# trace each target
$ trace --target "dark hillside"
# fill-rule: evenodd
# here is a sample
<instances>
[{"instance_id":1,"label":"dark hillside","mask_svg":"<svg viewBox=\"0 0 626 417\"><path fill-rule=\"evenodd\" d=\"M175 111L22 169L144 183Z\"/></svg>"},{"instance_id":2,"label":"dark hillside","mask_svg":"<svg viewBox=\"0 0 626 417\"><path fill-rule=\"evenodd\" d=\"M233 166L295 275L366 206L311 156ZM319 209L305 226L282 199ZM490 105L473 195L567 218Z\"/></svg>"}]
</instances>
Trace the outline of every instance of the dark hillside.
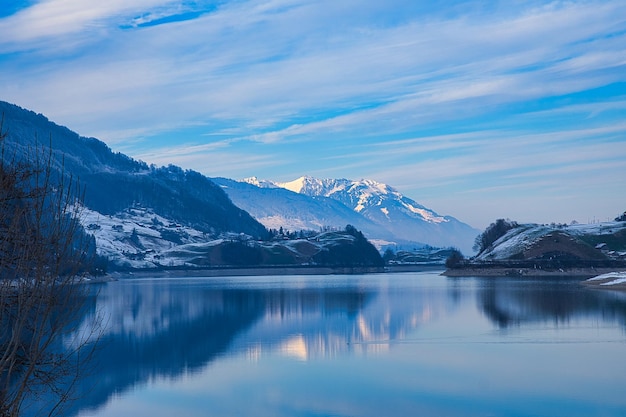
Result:
<instances>
[{"instance_id":1,"label":"dark hillside","mask_svg":"<svg viewBox=\"0 0 626 417\"><path fill-rule=\"evenodd\" d=\"M234 232L260 237L266 236L266 229L246 212L236 207L222 189L200 173L184 170L175 166L155 168L120 153L114 153L105 143L93 138L84 138L64 127L56 125L43 116L8 103L0 101L0 113L4 118L4 128L7 132L6 144L8 149L8 158L22 159L36 147L47 149L51 146L56 172L78 178L85 191L85 203L88 208L104 214L114 214L133 206L149 207L157 214L207 233Z\"/></svg>"},{"instance_id":2,"label":"dark hillside","mask_svg":"<svg viewBox=\"0 0 626 417\"><path fill-rule=\"evenodd\" d=\"M535 260L548 260L552 259L575 260L604 260L608 258L600 251L582 241L576 237L560 231L557 231L550 234L542 236L523 252L522 259Z\"/></svg>"}]
</instances>

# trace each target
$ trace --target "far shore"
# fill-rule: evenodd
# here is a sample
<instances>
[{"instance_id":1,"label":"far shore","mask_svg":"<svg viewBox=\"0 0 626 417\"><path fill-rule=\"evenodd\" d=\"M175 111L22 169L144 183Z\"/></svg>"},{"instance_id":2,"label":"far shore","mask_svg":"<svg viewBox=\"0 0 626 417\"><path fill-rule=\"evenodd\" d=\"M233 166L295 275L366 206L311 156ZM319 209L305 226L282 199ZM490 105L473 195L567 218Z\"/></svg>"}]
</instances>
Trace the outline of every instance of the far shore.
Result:
<instances>
[{"instance_id":1,"label":"far shore","mask_svg":"<svg viewBox=\"0 0 626 417\"><path fill-rule=\"evenodd\" d=\"M441 265L419 265L396 265L381 267L330 267L308 266L244 267L199 268L179 269L146 269L127 271L117 271L109 273L102 277L92 279L91 282L102 282L133 278L166 278L189 277L225 277L248 276L272 276L301 275L345 275L391 273L407 272L440 271L446 269Z\"/></svg>"},{"instance_id":2,"label":"far shore","mask_svg":"<svg viewBox=\"0 0 626 417\"><path fill-rule=\"evenodd\" d=\"M530 268L483 267L473 267L470 266L462 268L447 269L442 275L450 277L469 277L467 276L484 277L513 276L544 277L577 277L587 279L598 275L615 271L615 268L580 268L558 269L550 270Z\"/></svg>"},{"instance_id":3,"label":"far shore","mask_svg":"<svg viewBox=\"0 0 626 417\"><path fill-rule=\"evenodd\" d=\"M587 281L588 279L604 274L615 272L616 268L578 268L551 270L542 270L531 268L492 268L466 267L458 269L447 269L442 275L449 277L499 277L506 276L529 277L575 277L581 279L581 284L589 288L593 288L605 290L611 290L626 291L626 283L615 284L611 285L603 285L615 279L609 278L602 280Z\"/></svg>"}]
</instances>

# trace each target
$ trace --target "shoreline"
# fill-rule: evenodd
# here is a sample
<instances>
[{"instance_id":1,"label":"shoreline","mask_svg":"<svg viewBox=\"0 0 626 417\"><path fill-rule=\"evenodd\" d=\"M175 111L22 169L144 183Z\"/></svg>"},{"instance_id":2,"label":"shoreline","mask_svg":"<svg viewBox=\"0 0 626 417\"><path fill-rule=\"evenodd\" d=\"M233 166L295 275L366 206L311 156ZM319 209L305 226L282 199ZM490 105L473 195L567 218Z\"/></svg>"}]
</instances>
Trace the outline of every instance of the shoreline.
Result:
<instances>
[{"instance_id":1,"label":"shoreline","mask_svg":"<svg viewBox=\"0 0 626 417\"><path fill-rule=\"evenodd\" d=\"M314 275L344 275L367 274L393 273L408 272L437 271L446 269L443 265L395 265L382 267L330 267L310 266L240 267L172 269L147 269L127 271L117 271L109 273L102 277L95 278L90 282L105 282L133 278L167 278L190 277L228 277L261 276Z\"/></svg>"},{"instance_id":2,"label":"shoreline","mask_svg":"<svg viewBox=\"0 0 626 417\"><path fill-rule=\"evenodd\" d=\"M603 285L613 280L610 278L602 280L587 281L587 279L615 271L613 268L576 268L550 271L531 268L486 268L474 267L455 269L447 269L442 265L414 264L416 265L393 265L382 267L315 267L311 266L269 267L248 267L244 268L232 267L197 269L171 269L120 271L112 272L100 277L95 277L83 282L96 284L128 279L155 278L181 278L190 277L194 278L276 276L301 275L349 275L437 271L444 271L439 275L447 277L571 277L581 278L580 284L591 289L626 291L626 282L612 285Z\"/></svg>"},{"instance_id":3,"label":"shoreline","mask_svg":"<svg viewBox=\"0 0 626 417\"><path fill-rule=\"evenodd\" d=\"M548 270L531 268L493 267L466 267L455 269L447 269L442 275L450 277L465 277L469 276L482 277L514 276L521 277L569 277L591 278L598 275L615 271L615 268L576 268Z\"/></svg>"},{"instance_id":4,"label":"shoreline","mask_svg":"<svg viewBox=\"0 0 626 417\"><path fill-rule=\"evenodd\" d=\"M626 282L617 284L607 285L616 278L609 278L598 280L589 281L589 279L604 274L615 272L616 268L580 268L562 269L550 271L531 268L492 268L468 267L459 269L447 269L442 275L448 277L529 277L576 277L581 279L580 285L590 289L611 290L623 292L626 291Z\"/></svg>"}]
</instances>

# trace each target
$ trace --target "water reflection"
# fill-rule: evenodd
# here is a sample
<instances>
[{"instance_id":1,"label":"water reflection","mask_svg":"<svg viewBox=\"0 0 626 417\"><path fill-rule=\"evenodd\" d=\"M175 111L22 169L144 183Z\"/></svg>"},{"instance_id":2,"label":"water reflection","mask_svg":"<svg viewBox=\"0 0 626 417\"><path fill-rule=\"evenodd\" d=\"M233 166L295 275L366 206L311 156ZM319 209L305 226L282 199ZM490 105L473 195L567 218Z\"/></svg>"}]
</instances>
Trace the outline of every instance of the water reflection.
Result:
<instances>
[{"instance_id":1,"label":"water reflection","mask_svg":"<svg viewBox=\"0 0 626 417\"><path fill-rule=\"evenodd\" d=\"M263 319L247 332L239 337L232 346L233 350L246 349L256 353L277 351L302 360L321 357L330 358L349 353L373 353L388 350L390 343L403 338L405 334L430 319L433 309L444 310L446 301L444 294L440 293L438 297L426 297L418 293L403 293L375 288L346 288L329 290L324 289L267 291L258 294L264 298L266 306L262 314Z\"/></svg>"},{"instance_id":2,"label":"water reflection","mask_svg":"<svg viewBox=\"0 0 626 417\"><path fill-rule=\"evenodd\" d=\"M164 378L173 380L204 371L209 364L223 357L240 355L255 362L265 355L282 355L302 361L318 358L335 358L345 356L379 354L389 351L395 343L420 334L420 327L455 314L464 306L480 312L498 329L543 321L564 322L577 317L594 317L604 322L626 323L626 300L622 295L581 289L576 283L559 281L538 283L509 280L446 279L433 274L429 276L382 276L363 280L355 277L342 281L337 278L299 281L299 285L263 281L262 277L255 282L231 280L136 280L111 283L103 287L91 311L101 311L108 320L107 330L102 337L96 361L97 371L83 381L79 400L72 413L100 407L113 397L149 382Z\"/></svg>"},{"instance_id":3,"label":"water reflection","mask_svg":"<svg viewBox=\"0 0 626 417\"><path fill-rule=\"evenodd\" d=\"M252 292L244 290L204 290L183 286L140 283L136 285L109 285L100 295L98 308L108 319L108 329L99 342L100 352L95 361L96 372L81 383L85 390L79 395L81 408L95 408L106 402L111 395L118 394L135 386L161 377L176 378L188 372L194 372L226 351L235 336L258 320L263 311L263 298Z\"/></svg>"},{"instance_id":4,"label":"water reflection","mask_svg":"<svg viewBox=\"0 0 626 417\"><path fill-rule=\"evenodd\" d=\"M442 291L436 298L426 293L410 293L392 289L386 290L377 286L360 286L358 281L339 286L291 287L221 285L213 281L191 280L136 280L111 283L101 288L94 311L98 311L107 318L107 329L100 341L100 350L96 360L97 372L83 381L84 391L79 394L81 408L97 408L114 395L159 378L177 378L202 369L210 362L223 355L241 353L254 360L264 354L277 352L300 360L354 353L373 353L387 350L392 341L402 339L405 334L431 318L434 310L445 310L447 299Z\"/></svg>"},{"instance_id":5,"label":"water reflection","mask_svg":"<svg viewBox=\"0 0 626 417\"><path fill-rule=\"evenodd\" d=\"M626 293L611 291L583 289L579 286L579 281L563 279L544 280L482 279L480 288L477 294L478 303L486 317L500 328L507 328L541 322L566 323L577 318L596 316L603 322L617 322L626 328Z\"/></svg>"}]
</instances>

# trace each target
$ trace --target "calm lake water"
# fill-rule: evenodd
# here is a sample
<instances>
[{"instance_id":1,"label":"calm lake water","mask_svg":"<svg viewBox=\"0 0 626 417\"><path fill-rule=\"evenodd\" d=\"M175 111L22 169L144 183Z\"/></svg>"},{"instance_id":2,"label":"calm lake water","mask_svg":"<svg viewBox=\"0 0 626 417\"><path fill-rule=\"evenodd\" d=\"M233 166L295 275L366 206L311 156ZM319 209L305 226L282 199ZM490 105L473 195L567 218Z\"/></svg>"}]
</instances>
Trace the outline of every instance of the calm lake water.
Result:
<instances>
[{"instance_id":1,"label":"calm lake water","mask_svg":"<svg viewBox=\"0 0 626 417\"><path fill-rule=\"evenodd\" d=\"M352 276L305 276L151 279L122 280L102 285L92 310L103 312L108 324L97 354L97 371L83 381L81 399L71 412L82 417L127 416L377 416L626 416L626 293L586 289L575 280L445 278L434 272Z\"/></svg>"}]
</instances>

